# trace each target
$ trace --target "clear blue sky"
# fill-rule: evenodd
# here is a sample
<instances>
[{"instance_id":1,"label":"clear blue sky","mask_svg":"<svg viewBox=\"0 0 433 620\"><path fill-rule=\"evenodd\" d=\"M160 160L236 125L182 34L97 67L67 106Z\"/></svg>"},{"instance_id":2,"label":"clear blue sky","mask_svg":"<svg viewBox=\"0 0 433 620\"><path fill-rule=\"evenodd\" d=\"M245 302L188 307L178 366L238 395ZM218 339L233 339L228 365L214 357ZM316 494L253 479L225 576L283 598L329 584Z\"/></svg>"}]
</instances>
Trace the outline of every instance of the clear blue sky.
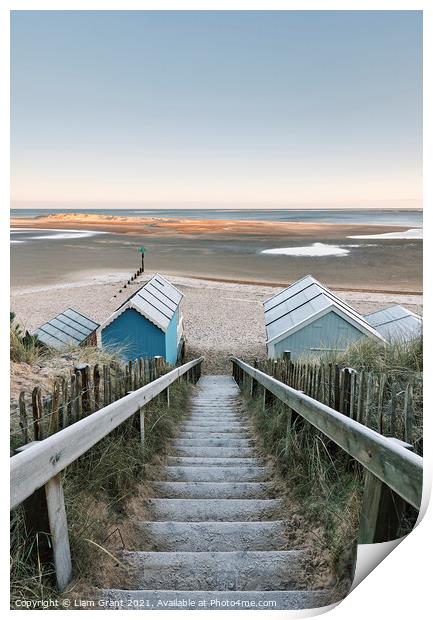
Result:
<instances>
[{"instance_id":1,"label":"clear blue sky","mask_svg":"<svg viewBox=\"0 0 433 620\"><path fill-rule=\"evenodd\" d=\"M83 204L87 202L127 204L132 201L162 203L233 204L337 206L418 206L421 195L422 16L420 12L155 12L19 11L12 14L11 41L12 112L12 197L17 206L35 202Z\"/></svg>"}]
</instances>

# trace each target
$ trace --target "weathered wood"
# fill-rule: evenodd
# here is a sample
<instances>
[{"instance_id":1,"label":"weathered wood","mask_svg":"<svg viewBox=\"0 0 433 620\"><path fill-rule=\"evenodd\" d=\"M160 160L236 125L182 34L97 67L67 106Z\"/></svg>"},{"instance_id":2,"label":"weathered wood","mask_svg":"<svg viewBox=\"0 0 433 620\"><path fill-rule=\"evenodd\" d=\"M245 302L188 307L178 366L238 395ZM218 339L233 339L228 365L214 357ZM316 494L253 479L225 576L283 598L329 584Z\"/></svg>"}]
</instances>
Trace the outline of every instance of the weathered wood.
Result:
<instances>
[{"instance_id":1,"label":"weathered wood","mask_svg":"<svg viewBox=\"0 0 433 620\"><path fill-rule=\"evenodd\" d=\"M145 443L145 423L146 407L142 406L144 407L140 407L139 411L140 421L140 439L141 445L144 449Z\"/></svg>"},{"instance_id":2,"label":"weathered wood","mask_svg":"<svg viewBox=\"0 0 433 620\"><path fill-rule=\"evenodd\" d=\"M82 415L88 415L93 412L93 402L91 396L90 368L88 364L81 364L75 368L80 372L81 376L82 386Z\"/></svg>"},{"instance_id":3,"label":"weathered wood","mask_svg":"<svg viewBox=\"0 0 433 620\"><path fill-rule=\"evenodd\" d=\"M61 408L62 412L62 416L61 427L64 428L68 426L70 422L69 417L69 410L70 406L69 399L69 387L67 379L63 377L61 382L62 400L62 404Z\"/></svg>"},{"instance_id":4,"label":"weathered wood","mask_svg":"<svg viewBox=\"0 0 433 620\"><path fill-rule=\"evenodd\" d=\"M396 431L396 419L397 397L397 386L395 382L392 382L391 386L390 403L389 415L390 419L390 435L395 437Z\"/></svg>"},{"instance_id":5,"label":"weathered wood","mask_svg":"<svg viewBox=\"0 0 433 620\"><path fill-rule=\"evenodd\" d=\"M287 386L236 358L238 365L246 372L253 375L262 386L290 407L344 450L413 506L419 510L422 494L423 466L423 459L419 456L406 450L389 439L317 401Z\"/></svg>"},{"instance_id":6,"label":"weathered wood","mask_svg":"<svg viewBox=\"0 0 433 620\"><path fill-rule=\"evenodd\" d=\"M96 411L100 408L101 404L101 393L100 388L101 376L100 365L96 364L93 369L93 379L94 401L94 407Z\"/></svg>"},{"instance_id":7,"label":"weathered wood","mask_svg":"<svg viewBox=\"0 0 433 620\"><path fill-rule=\"evenodd\" d=\"M53 391L51 405L51 416L49 428L49 434L57 433L59 429L59 420L60 398L60 388L59 383L56 379L53 386Z\"/></svg>"},{"instance_id":8,"label":"weathered wood","mask_svg":"<svg viewBox=\"0 0 433 620\"><path fill-rule=\"evenodd\" d=\"M145 377L144 364L144 360L145 359L141 358L139 360L139 386L142 387L145 383Z\"/></svg>"},{"instance_id":9,"label":"weathered wood","mask_svg":"<svg viewBox=\"0 0 433 620\"><path fill-rule=\"evenodd\" d=\"M28 443L29 439L27 412L26 407L25 396L25 392L21 391L19 395L19 422L23 438L24 444Z\"/></svg>"},{"instance_id":10,"label":"weathered wood","mask_svg":"<svg viewBox=\"0 0 433 620\"><path fill-rule=\"evenodd\" d=\"M43 413L42 396L41 388L38 386L33 389L32 394L32 410L33 416L34 436L34 440L37 441L44 439L44 436L42 420Z\"/></svg>"},{"instance_id":11,"label":"weathered wood","mask_svg":"<svg viewBox=\"0 0 433 620\"><path fill-rule=\"evenodd\" d=\"M340 404L340 369L338 365L334 365L334 409L338 411L341 411Z\"/></svg>"},{"instance_id":12,"label":"weathered wood","mask_svg":"<svg viewBox=\"0 0 433 620\"><path fill-rule=\"evenodd\" d=\"M105 406L109 404L109 396L108 375L108 367L105 363L103 366L103 374L102 372L103 380L103 405Z\"/></svg>"},{"instance_id":13,"label":"weathered wood","mask_svg":"<svg viewBox=\"0 0 433 620\"><path fill-rule=\"evenodd\" d=\"M365 409L364 422L366 426L370 426L371 422L371 414L373 394L373 377L371 372L367 374L366 390L365 405Z\"/></svg>"},{"instance_id":14,"label":"weathered wood","mask_svg":"<svg viewBox=\"0 0 433 620\"><path fill-rule=\"evenodd\" d=\"M75 383L76 390L75 399L76 415L76 419L79 420L83 417L82 394L82 376L81 371L77 370L75 374L76 378L76 385Z\"/></svg>"},{"instance_id":15,"label":"weathered wood","mask_svg":"<svg viewBox=\"0 0 433 620\"><path fill-rule=\"evenodd\" d=\"M384 372L380 377L379 383L378 394L378 405L377 410L379 433L383 434L384 430L383 419L383 405L386 386L387 380L387 376Z\"/></svg>"},{"instance_id":16,"label":"weathered wood","mask_svg":"<svg viewBox=\"0 0 433 620\"><path fill-rule=\"evenodd\" d=\"M57 474L50 479L45 485L45 489L47 504L50 529L53 551L57 585L59 591L62 592L70 582L72 577L72 566L69 542L68 528L64 500L63 490L61 480L61 475Z\"/></svg>"},{"instance_id":17,"label":"weathered wood","mask_svg":"<svg viewBox=\"0 0 433 620\"><path fill-rule=\"evenodd\" d=\"M363 423L363 405L365 386L365 374L363 370L362 370L359 375L358 391L357 414L356 418L359 423Z\"/></svg>"},{"instance_id":18,"label":"weathered wood","mask_svg":"<svg viewBox=\"0 0 433 620\"><path fill-rule=\"evenodd\" d=\"M349 400L350 398L349 407L349 415L351 419L355 419L355 401L356 389L357 377L356 372L352 371L350 374L350 391Z\"/></svg>"},{"instance_id":19,"label":"weathered wood","mask_svg":"<svg viewBox=\"0 0 433 620\"><path fill-rule=\"evenodd\" d=\"M114 383L113 373L113 369L109 365L108 368L107 376L108 394L108 403L110 404L113 402L114 398L114 387L113 383Z\"/></svg>"},{"instance_id":20,"label":"weathered wood","mask_svg":"<svg viewBox=\"0 0 433 620\"><path fill-rule=\"evenodd\" d=\"M406 503L403 498L396 494L384 483L371 473L367 471L365 476L363 500L360 517L360 523L358 540L359 544L369 544L385 542L395 540L398 536L405 508ZM394 439L389 439L399 445L411 449L411 446Z\"/></svg>"},{"instance_id":21,"label":"weathered wood","mask_svg":"<svg viewBox=\"0 0 433 620\"><path fill-rule=\"evenodd\" d=\"M144 362L144 384L147 384L150 380L150 368L149 359L145 359Z\"/></svg>"},{"instance_id":22,"label":"weathered wood","mask_svg":"<svg viewBox=\"0 0 433 620\"><path fill-rule=\"evenodd\" d=\"M350 407L350 376L351 374L348 368L344 368L342 375L342 413L345 415L349 415Z\"/></svg>"},{"instance_id":23,"label":"weathered wood","mask_svg":"<svg viewBox=\"0 0 433 620\"><path fill-rule=\"evenodd\" d=\"M328 403L329 407L332 407L333 403L333 388L332 384L333 370L333 365L329 362L328 369Z\"/></svg>"},{"instance_id":24,"label":"weathered wood","mask_svg":"<svg viewBox=\"0 0 433 620\"><path fill-rule=\"evenodd\" d=\"M407 443L411 443L413 438L413 387L408 384L405 391L404 410L403 414L404 418L405 432L405 440Z\"/></svg>"},{"instance_id":25,"label":"weathered wood","mask_svg":"<svg viewBox=\"0 0 433 620\"><path fill-rule=\"evenodd\" d=\"M12 457L10 463L11 509L16 506L37 489L68 466L123 422L136 413L142 407L149 402L191 368L196 365L201 363L202 358L198 358L178 368L174 369L153 382L88 416L42 441L23 452Z\"/></svg>"}]
</instances>

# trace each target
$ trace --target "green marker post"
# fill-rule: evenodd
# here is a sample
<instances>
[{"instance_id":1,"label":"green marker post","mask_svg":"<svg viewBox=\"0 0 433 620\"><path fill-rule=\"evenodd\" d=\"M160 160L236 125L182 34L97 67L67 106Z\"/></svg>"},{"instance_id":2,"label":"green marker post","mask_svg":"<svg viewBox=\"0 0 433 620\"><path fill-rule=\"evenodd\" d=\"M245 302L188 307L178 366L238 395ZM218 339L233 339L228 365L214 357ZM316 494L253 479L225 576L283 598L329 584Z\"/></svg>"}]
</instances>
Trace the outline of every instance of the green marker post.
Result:
<instances>
[{"instance_id":1,"label":"green marker post","mask_svg":"<svg viewBox=\"0 0 433 620\"><path fill-rule=\"evenodd\" d=\"M141 254L141 261L142 263L141 268L141 272L144 273L144 255L147 250L146 249L143 245L142 247L140 247L139 251Z\"/></svg>"}]
</instances>

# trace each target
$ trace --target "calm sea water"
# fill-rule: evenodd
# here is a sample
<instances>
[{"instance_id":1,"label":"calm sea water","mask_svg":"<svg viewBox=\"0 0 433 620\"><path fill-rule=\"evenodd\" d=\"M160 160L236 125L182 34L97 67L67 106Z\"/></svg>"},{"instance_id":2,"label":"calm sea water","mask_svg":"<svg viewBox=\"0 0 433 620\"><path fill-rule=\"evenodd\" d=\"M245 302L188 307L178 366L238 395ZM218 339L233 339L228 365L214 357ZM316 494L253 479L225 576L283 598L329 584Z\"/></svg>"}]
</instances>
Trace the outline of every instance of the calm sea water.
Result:
<instances>
[{"instance_id":1,"label":"calm sea water","mask_svg":"<svg viewBox=\"0 0 433 620\"><path fill-rule=\"evenodd\" d=\"M416 210L389 209L385 210L375 209L301 209L279 210L274 209L264 210L198 209L76 209L69 210L60 209L11 209L11 216L19 218L34 218L51 214L68 213L66 212L85 214L95 213L137 217L153 217L199 219L253 220L284 222L288 221L318 223L382 225L422 226L422 211Z\"/></svg>"}]
</instances>

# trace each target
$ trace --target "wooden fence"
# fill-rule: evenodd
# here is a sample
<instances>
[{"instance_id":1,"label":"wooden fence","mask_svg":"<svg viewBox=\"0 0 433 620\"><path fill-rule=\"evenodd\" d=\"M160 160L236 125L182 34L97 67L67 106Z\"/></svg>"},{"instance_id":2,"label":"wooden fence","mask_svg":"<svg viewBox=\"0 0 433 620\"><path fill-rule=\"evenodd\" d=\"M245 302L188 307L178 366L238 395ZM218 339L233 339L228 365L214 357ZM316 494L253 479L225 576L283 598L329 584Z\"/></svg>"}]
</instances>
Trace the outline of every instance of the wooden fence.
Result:
<instances>
[{"instance_id":1,"label":"wooden fence","mask_svg":"<svg viewBox=\"0 0 433 620\"><path fill-rule=\"evenodd\" d=\"M287 359L269 360L254 363L254 367L258 368L265 373L327 405L333 409L385 435L395 437L412 445L415 452L422 455L422 373L414 373L410 379L401 377L398 371L391 374L360 371L332 364L295 363Z\"/></svg>"},{"instance_id":2,"label":"wooden fence","mask_svg":"<svg viewBox=\"0 0 433 620\"><path fill-rule=\"evenodd\" d=\"M45 490L58 589L62 591L71 580L72 570L67 521L61 479L61 472L127 419L136 414L140 415L140 429L141 441L143 445L146 431L145 405L160 394L165 393L166 401L169 407L168 388L177 380L181 378L194 382L200 377L202 358L198 358L170 371L148 384L133 391L116 401L87 416L41 441L34 442L23 448L10 461L10 489L11 493L10 508L13 509L29 497L38 489L45 486Z\"/></svg>"},{"instance_id":3,"label":"wooden fence","mask_svg":"<svg viewBox=\"0 0 433 620\"><path fill-rule=\"evenodd\" d=\"M257 397L260 385L265 410L271 409L272 401L276 398L287 406L287 439L296 427L296 418L300 416L330 439L365 468L366 473L359 539L359 543L370 543L391 540L395 537L404 507L404 500L419 511L422 497L423 467L423 458L409 450L410 446L397 439L384 436L351 417L338 411L308 395L257 369L236 358L232 358L234 378L241 388L248 391L253 398ZM314 386L318 384L310 376L307 381ZM314 394L316 388L312 388Z\"/></svg>"},{"instance_id":4,"label":"wooden fence","mask_svg":"<svg viewBox=\"0 0 433 620\"><path fill-rule=\"evenodd\" d=\"M12 403L11 419L18 423L11 433L12 445L14 449L31 441L39 441L65 428L105 406L121 398L130 392L144 386L167 372L170 368L161 356L149 359L138 359L123 366L117 363L89 365L81 364L72 368L69 376L55 379L51 393L44 394L40 386L35 387L31 394L21 391L19 395L18 403Z\"/></svg>"}]
</instances>

